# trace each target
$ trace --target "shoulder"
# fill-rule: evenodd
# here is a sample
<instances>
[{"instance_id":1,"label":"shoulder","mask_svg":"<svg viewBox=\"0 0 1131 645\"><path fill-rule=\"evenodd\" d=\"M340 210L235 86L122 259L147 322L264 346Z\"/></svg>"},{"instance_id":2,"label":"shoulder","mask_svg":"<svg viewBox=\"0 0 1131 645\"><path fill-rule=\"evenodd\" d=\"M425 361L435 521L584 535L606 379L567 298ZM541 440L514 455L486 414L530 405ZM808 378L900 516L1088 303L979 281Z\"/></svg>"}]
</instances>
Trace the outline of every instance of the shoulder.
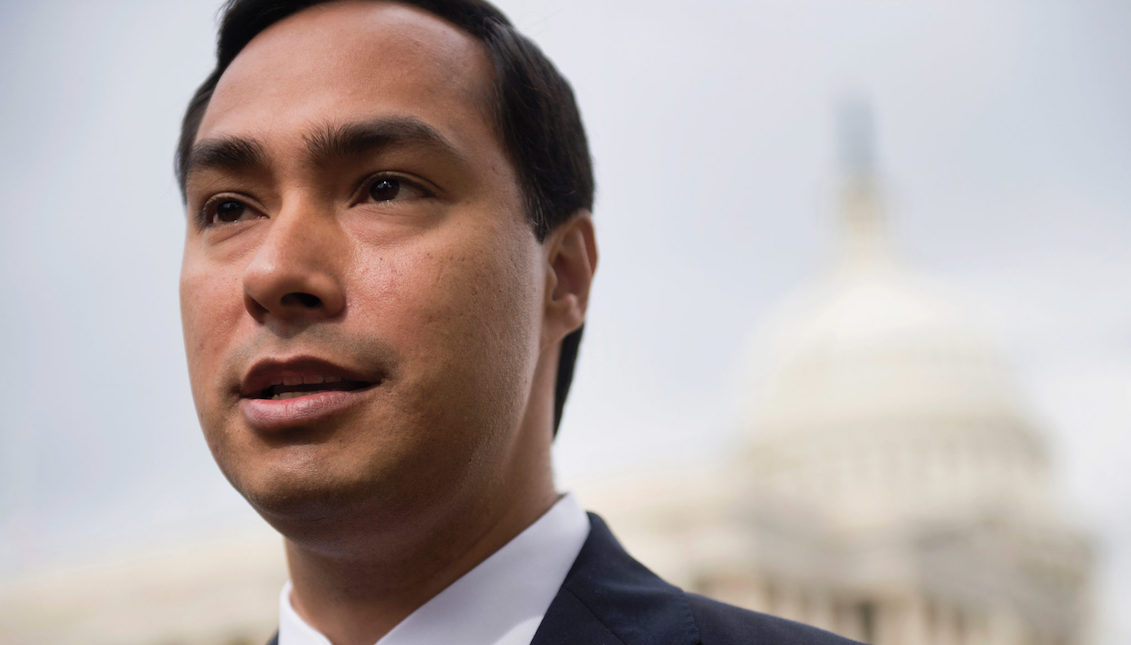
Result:
<instances>
[{"instance_id":1,"label":"shoulder","mask_svg":"<svg viewBox=\"0 0 1131 645\"><path fill-rule=\"evenodd\" d=\"M852 641L812 627L735 607L684 591L664 581L627 554L600 518L590 514L590 534L544 619L531 645L561 645L578 643L620 645L850 645Z\"/></svg>"},{"instance_id":2,"label":"shoulder","mask_svg":"<svg viewBox=\"0 0 1131 645\"><path fill-rule=\"evenodd\" d=\"M685 593L697 627L702 645L725 645L733 643L764 643L776 645L849 645L855 642L828 632L803 624L733 606L695 594Z\"/></svg>"}]
</instances>

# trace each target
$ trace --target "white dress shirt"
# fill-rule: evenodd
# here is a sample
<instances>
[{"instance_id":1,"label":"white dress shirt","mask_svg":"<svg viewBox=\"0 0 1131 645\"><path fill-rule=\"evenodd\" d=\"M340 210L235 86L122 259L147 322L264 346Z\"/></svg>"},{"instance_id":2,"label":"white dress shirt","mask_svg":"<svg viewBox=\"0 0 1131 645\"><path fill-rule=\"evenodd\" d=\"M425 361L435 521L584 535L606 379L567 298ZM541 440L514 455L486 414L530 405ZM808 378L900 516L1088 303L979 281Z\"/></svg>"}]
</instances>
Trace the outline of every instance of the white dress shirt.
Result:
<instances>
[{"instance_id":1,"label":"white dress shirt","mask_svg":"<svg viewBox=\"0 0 1131 645\"><path fill-rule=\"evenodd\" d=\"M572 495L566 494L548 511L508 543L409 615L374 645L428 645L454 643L465 645L528 645L588 535L589 523L586 514ZM330 641L301 618L290 603L291 584L288 580L280 594L279 645L331 645Z\"/></svg>"}]
</instances>

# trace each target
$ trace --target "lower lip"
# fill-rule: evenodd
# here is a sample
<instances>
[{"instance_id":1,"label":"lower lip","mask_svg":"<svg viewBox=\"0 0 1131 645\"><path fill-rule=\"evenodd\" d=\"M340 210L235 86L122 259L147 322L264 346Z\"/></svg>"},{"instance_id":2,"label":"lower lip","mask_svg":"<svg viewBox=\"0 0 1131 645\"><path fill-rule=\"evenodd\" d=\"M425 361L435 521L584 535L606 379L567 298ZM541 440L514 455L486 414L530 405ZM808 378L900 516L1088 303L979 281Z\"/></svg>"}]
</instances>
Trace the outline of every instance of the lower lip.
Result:
<instances>
[{"instance_id":1,"label":"lower lip","mask_svg":"<svg viewBox=\"0 0 1131 645\"><path fill-rule=\"evenodd\" d=\"M258 431L275 431L316 423L359 403L374 388L366 388L361 390L320 392L298 397L278 400L245 398L240 400L240 409L244 418L251 428Z\"/></svg>"}]
</instances>

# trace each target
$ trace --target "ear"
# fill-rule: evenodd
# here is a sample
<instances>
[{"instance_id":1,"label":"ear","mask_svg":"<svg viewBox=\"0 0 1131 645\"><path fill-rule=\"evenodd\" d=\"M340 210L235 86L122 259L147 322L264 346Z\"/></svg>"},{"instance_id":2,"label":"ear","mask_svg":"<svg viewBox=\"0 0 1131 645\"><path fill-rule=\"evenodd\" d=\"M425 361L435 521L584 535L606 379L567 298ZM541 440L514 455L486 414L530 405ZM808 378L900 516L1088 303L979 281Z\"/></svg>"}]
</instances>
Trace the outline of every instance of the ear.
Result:
<instances>
[{"instance_id":1,"label":"ear","mask_svg":"<svg viewBox=\"0 0 1131 645\"><path fill-rule=\"evenodd\" d=\"M544 243L546 254L546 283L542 337L542 349L555 345L571 332L579 328L584 322L590 290L597 262L597 252L594 227L589 211L579 210L568 220L559 225L549 233Z\"/></svg>"}]
</instances>

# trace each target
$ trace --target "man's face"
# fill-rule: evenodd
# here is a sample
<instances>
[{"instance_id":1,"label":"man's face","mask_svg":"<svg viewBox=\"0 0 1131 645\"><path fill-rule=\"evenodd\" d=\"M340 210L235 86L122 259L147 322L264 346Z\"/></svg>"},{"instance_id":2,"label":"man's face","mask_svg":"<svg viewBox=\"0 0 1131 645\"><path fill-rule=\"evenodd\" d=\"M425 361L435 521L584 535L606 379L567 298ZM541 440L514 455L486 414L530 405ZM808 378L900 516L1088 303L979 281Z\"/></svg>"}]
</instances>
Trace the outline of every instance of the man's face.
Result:
<instances>
[{"instance_id":1,"label":"man's face","mask_svg":"<svg viewBox=\"0 0 1131 645\"><path fill-rule=\"evenodd\" d=\"M393 3L353 2L317 6L277 23L256 37L224 72L201 123L187 179L188 223L181 279L182 316L194 399L210 448L226 476L267 519L332 515L343 508L401 511L481 490L519 466L512 452L544 343L541 331L547 260L525 217L517 178L493 125L490 107L491 66L478 41L429 14Z\"/></svg>"}]
</instances>

